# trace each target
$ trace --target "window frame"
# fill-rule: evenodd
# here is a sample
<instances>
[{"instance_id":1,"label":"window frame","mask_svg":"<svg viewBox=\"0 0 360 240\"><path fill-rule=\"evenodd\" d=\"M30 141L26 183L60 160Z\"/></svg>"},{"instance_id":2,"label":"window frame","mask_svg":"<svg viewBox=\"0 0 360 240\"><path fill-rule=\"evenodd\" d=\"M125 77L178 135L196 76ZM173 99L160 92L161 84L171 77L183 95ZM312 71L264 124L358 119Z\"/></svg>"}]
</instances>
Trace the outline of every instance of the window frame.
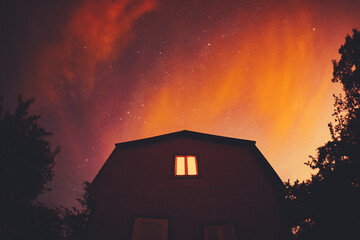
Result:
<instances>
[{"instance_id":1,"label":"window frame","mask_svg":"<svg viewBox=\"0 0 360 240\"><path fill-rule=\"evenodd\" d=\"M192 179L195 178L199 178L200 176L200 169L199 158L198 154L188 153L190 154L184 153L180 153L178 154L174 154L172 160L173 158L173 164L172 173L171 173L173 178L177 179L180 178L188 178ZM197 174L195 175L176 175L176 171L175 173L176 167L176 157L185 157L185 162L185 166L187 166L187 163L186 158L193 156L195 157L195 161L197 169ZM185 173L187 172L185 169Z\"/></svg>"}]
</instances>

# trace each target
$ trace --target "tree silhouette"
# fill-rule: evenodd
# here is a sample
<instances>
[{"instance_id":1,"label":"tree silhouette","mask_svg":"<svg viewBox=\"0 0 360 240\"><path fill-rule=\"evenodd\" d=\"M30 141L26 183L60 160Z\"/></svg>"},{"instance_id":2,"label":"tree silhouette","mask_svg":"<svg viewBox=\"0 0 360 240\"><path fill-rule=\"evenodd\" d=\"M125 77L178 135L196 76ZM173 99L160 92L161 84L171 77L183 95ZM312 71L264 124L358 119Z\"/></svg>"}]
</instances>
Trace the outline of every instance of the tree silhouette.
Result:
<instances>
[{"instance_id":1,"label":"tree silhouette","mask_svg":"<svg viewBox=\"0 0 360 240\"><path fill-rule=\"evenodd\" d=\"M346 35L345 42L339 50L341 57L339 61L333 60L333 82L338 82L342 84L344 95L335 96L334 112L335 124L328 124L332 138L325 145L318 148L316 156L305 164L318 172L310 179L301 183L297 180L292 186L288 181L286 185L287 189L286 201L291 211L290 218L294 235L298 239L360 239L360 233L358 229L360 222L360 32L354 29L352 36Z\"/></svg>"},{"instance_id":2,"label":"tree silhouette","mask_svg":"<svg viewBox=\"0 0 360 240\"><path fill-rule=\"evenodd\" d=\"M45 139L52 134L48 132L38 123L39 115L30 115L28 109L34 99L24 101L21 95L18 99L18 105L13 114L7 111L3 114L3 108L0 100L0 239L61 239L62 231L58 210L48 208L38 204L33 206L33 202L40 193L48 190L45 185L52 179L53 175L54 158L59 152L59 148L52 149L51 144Z\"/></svg>"},{"instance_id":3,"label":"tree silhouette","mask_svg":"<svg viewBox=\"0 0 360 240\"><path fill-rule=\"evenodd\" d=\"M73 207L72 209L64 208L61 209L62 225L64 230L65 238L68 240L80 240L84 238L87 225L92 213L94 203L88 191L90 184L89 182L84 182L84 186L85 194L81 199L77 199L81 206L81 209Z\"/></svg>"},{"instance_id":4,"label":"tree silhouette","mask_svg":"<svg viewBox=\"0 0 360 240\"><path fill-rule=\"evenodd\" d=\"M38 123L39 115L29 115L28 109L31 103L33 103L34 99L24 101L21 96L18 99L18 105L13 115L8 111L4 114L0 110L0 161L1 165L0 172L0 180L1 196L2 200L6 199L9 201L27 203L35 199L38 195L46 190L45 184L52 179L53 175L54 158L59 152L59 147L52 150L51 145L45 138L51 135Z\"/></svg>"}]
</instances>

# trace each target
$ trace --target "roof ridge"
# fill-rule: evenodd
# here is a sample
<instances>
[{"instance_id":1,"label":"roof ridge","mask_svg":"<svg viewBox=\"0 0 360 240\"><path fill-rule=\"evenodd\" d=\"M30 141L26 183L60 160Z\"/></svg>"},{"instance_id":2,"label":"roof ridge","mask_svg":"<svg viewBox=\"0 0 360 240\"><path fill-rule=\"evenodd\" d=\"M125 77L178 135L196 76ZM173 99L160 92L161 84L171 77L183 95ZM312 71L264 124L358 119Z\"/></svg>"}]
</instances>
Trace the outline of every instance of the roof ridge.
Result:
<instances>
[{"instance_id":1,"label":"roof ridge","mask_svg":"<svg viewBox=\"0 0 360 240\"><path fill-rule=\"evenodd\" d=\"M198 132L187 130L180 130L182 131L173 132L160 135L158 135L146 138L139 139L128 141L117 143L114 145L117 147L127 146L131 145L144 144L152 142L160 141L170 139L168 138L185 137L196 138L211 141L223 142L226 143L226 142L235 144L255 144L256 142L257 141L241 139L231 137L227 137L218 135L211 134Z\"/></svg>"}]
</instances>

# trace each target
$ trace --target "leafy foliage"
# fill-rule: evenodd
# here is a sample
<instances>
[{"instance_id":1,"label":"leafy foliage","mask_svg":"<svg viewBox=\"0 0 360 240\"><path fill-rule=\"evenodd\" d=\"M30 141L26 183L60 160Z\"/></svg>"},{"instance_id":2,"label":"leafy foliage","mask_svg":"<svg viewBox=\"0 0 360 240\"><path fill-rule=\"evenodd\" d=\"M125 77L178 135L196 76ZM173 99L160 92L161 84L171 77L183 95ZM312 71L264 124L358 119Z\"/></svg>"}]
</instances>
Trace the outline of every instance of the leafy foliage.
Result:
<instances>
[{"instance_id":1,"label":"leafy foliage","mask_svg":"<svg viewBox=\"0 0 360 240\"><path fill-rule=\"evenodd\" d=\"M93 206L93 202L91 197L88 192L88 190L90 183L85 181L84 186L85 194L83 198L77 199L81 205L81 209L76 208L74 207L71 209L66 208L62 208L61 212L63 229L64 229L65 237L68 240L78 240L83 239L86 230L87 224L90 218L92 212Z\"/></svg>"},{"instance_id":2,"label":"leafy foliage","mask_svg":"<svg viewBox=\"0 0 360 240\"><path fill-rule=\"evenodd\" d=\"M32 201L41 193L47 190L45 186L53 177L54 158L60 152L59 147L52 150L51 145L45 138L52 134L48 132L38 123L39 115L29 115L28 108L34 99L24 101L21 96L18 99L18 105L13 115L8 111L3 115L1 105L0 109L0 178L1 201L10 201L26 203Z\"/></svg>"},{"instance_id":3,"label":"leafy foliage","mask_svg":"<svg viewBox=\"0 0 360 240\"><path fill-rule=\"evenodd\" d=\"M29 115L28 109L34 99L24 101L21 96L18 99L18 105L13 115L8 111L4 113L2 105L0 100L0 204L0 239L62 239L63 233L59 213L57 209L51 209L39 204L33 206L33 200L41 193L48 190L45 186L53 177L54 158L59 153L59 148L52 150L51 145L45 138L51 135L38 123L39 115Z\"/></svg>"},{"instance_id":4,"label":"leafy foliage","mask_svg":"<svg viewBox=\"0 0 360 240\"><path fill-rule=\"evenodd\" d=\"M46 240L50 239L55 240L63 240L63 232L60 219L58 210L46 207L42 205L33 206L33 205L11 204L6 206L6 209L1 209L0 224L0 239L16 240L31 239Z\"/></svg>"},{"instance_id":5,"label":"leafy foliage","mask_svg":"<svg viewBox=\"0 0 360 240\"><path fill-rule=\"evenodd\" d=\"M286 198L290 211L290 219L295 238L300 239L360 239L360 234L357 230L360 223L360 104L360 32L354 29L352 36L347 35L345 43L339 50L341 57L340 61L333 60L333 82L338 82L342 84L345 95L335 96L334 113L336 125L328 124L332 138L325 145L318 148L316 156L305 164L317 171L310 180L302 182L296 181L293 185L288 182L286 183L287 193Z\"/></svg>"},{"instance_id":6,"label":"leafy foliage","mask_svg":"<svg viewBox=\"0 0 360 240\"><path fill-rule=\"evenodd\" d=\"M49 190L46 185L52 178L54 174L52 170L55 164L54 160L60 149L58 147L53 150L51 144L45 139L52 134L46 131L39 123L40 115L29 115L28 108L34 102L34 98L24 101L21 96L18 99L18 105L13 115L8 111L4 113L0 98L0 190L0 239L33 239L46 240L51 239L55 240L60 239L78 240L82 238L91 213L92 203L90 196L84 197L78 200L82 207L69 209L64 207L50 208L38 203L34 204L34 201L39 194ZM84 189L86 193L90 183L85 182Z\"/></svg>"}]
</instances>

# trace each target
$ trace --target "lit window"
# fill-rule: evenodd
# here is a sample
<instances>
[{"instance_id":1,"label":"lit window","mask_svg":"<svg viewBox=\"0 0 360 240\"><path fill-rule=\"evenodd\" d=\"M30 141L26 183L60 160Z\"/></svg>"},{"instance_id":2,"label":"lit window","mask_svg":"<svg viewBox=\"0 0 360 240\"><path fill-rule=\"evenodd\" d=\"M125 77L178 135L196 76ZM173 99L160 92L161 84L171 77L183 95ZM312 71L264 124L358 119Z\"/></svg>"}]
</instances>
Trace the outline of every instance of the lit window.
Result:
<instances>
[{"instance_id":1,"label":"lit window","mask_svg":"<svg viewBox=\"0 0 360 240\"><path fill-rule=\"evenodd\" d=\"M234 224L224 224L222 225L212 226L208 226L204 228L205 238L205 240L234 240L238 239L236 237L235 227Z\"/></svg>"},{"instance_id":2,"label":"lit window","mask_svg":"<svg viewBox=\"0 0 360 240\"><path fill-rule=\"evenodd\" d=\"M194 176L198 175L197 161L196 156L189 155L187 156L176 156L175 159L175 175L178 176L186 176L184 175Z\"/></svg>"}]
</instances>

